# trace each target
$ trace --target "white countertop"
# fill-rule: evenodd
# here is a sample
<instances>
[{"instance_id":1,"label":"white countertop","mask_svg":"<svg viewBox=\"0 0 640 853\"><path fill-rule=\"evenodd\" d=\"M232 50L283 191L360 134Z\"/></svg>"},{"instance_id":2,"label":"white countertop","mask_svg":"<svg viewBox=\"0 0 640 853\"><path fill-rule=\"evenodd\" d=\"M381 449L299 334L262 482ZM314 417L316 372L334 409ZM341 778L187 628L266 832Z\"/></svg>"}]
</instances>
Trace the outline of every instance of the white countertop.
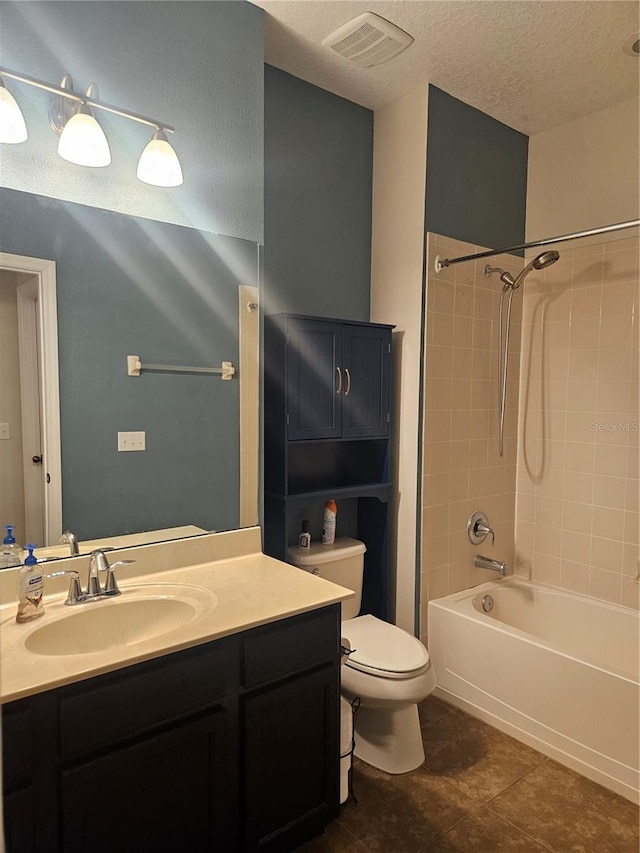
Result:
<instances>
[{"instance_id":1,"label":"white countertop","mask_svg":"<svg viewBox=\"0 0 640 853\"><path fill-rule=\"evenodd\" d=\"M193 548L186 539L178 552L186 562L183 566L170 565L177 561L170 542L163 552L163 545L145 546L107 555L112 563L125 556L139 560L134 566L124 566L117 570L122 596L72 606L65 606L67 579L63 578L48 583L60 590L60 580L66 592L45 591L45 614L31 623L17 624L15 620L17 605L15 599L0 606L0 642L2 657L0 672L0 702L7 702L237 633L261 625L342 601L353 596L353 592L251 549L259 545L259 529L246 530L195 538ZM206 601L206 591L213 594L210 607L206 603L194 620L158 637L95 652L66 655L46 655L30 652L24 644L30 634L47 625L91 608L108 608L148 590L152 593L154 584L181 584L200 588ZM45 572L71 566L79 569L84 584L85 557L82 563L67 561L46 564ZM212 559L201 561L205 550L211 551ZM3 579L7 602L8 577ZM188 563L190 557L200 557L200 562ZM163 569L154 572L153 564Z\"/></svg>"}]
</instances>

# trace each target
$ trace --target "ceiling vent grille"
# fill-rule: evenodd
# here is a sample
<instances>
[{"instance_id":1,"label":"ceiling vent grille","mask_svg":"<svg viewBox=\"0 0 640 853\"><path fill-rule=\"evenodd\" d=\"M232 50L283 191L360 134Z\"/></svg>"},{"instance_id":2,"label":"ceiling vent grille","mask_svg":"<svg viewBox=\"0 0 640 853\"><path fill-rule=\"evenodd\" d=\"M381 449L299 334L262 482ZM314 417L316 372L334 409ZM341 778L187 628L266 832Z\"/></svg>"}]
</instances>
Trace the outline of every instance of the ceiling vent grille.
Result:
<instances>
[{"instance_id":1,"label":"ceiling vent grille","mask_svg":"<svg viewBox=\"0 0 640 853\"><path fill-rule=\"evenodd\" d=\"M370 67L381 64L401 52L413 42L413 37L392 23L377 15L367 12L351 20L323 39L322 44L347 60L363 67Z\"/></svg>"}]
</instances>

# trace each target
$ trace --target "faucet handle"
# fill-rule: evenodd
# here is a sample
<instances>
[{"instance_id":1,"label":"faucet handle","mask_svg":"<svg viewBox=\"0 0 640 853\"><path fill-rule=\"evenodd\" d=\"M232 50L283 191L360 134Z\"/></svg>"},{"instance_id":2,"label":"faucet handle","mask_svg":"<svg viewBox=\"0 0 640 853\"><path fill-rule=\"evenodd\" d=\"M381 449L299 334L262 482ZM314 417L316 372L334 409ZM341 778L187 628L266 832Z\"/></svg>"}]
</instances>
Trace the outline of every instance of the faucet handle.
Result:
<instances>
[{"instance_id":1,"label":"faucet handle","mask_svg":"<svg viewBox=\"0 0 640 853\"><path fill-rule=\"evenodd\" d=\"M83 594L80 586L79 573L75 570L62 570L50 573L44 575L49 579L66 575L70 575L71 577L67 598L64 603L67 605L73 605L79 602Z\"/></svg>"},{"instance_id":2,"label":"faucet handle","mask_svg":"<svg viewBox=\"0 0 640 853\"><path fill-rule=\"evenodd\" d=\"M120 565L125 565L134 563L137 561L130 559L117 561L110 565L107 563L105 570L108 572L103 594L112 596L121 594L118 587L114 572L115 568Z\"/></svg>"},{"instance_id":3,"label":"faucet handle","mask_svg":"<svg viewBox=\"0 0 640 853\"><path fill-rule=\"evenodd\" d=\"M495 535L493 529L489 526L488 519L485 513L481 511L475 511L469 518L467 522L467 536L472 545L477 545L481 544L489 533L492 535L492 544L495 544Z\"/></svg>"},{"instance_id":4,"label":"faucet handle","mask_svg":"<svg viewBox=\"0 0 640 853\"><path fill-rule=\"evenodd\" d=\"M490 533L492 537L492 544L495 544L495 534L492 528L487 525L481 521L477 521L474 527L474 531L477 535L481 535L484 537Z\"/></svg>"}]
</instances>

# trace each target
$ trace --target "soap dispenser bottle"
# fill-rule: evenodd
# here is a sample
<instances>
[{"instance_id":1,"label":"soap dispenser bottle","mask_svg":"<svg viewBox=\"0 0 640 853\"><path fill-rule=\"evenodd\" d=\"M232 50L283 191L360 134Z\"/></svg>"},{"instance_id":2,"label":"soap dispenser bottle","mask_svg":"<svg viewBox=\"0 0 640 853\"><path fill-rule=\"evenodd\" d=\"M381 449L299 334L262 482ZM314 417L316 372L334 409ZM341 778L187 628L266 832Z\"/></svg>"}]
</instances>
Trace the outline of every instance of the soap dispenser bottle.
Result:
<instances>
[{"instance_id":1,"label":"soap dispenser bottle","mask_svg":"<svg viewBox=\"0 0 640 853\"><path fill-rule=\"evenodd\" d=\"M5 525L6 534L2 542L2 546L0 549L0 569L21 565L22 561L22 550L19 544L17 543L13 534L14 525Z\"/></svg>"},{"instance_id":2,"label":"soap dispenser bottle","mask_svg":"<svg viewBox=\"0 0 640 853\"><path fill-rule=\"evenodd\" d=\"M15 622L22 623L33 621L44 614L43 592L44 588L43 576L33 552L36 545L30 544L26 546L29 553L18 575L18 608Z\"/></svg>"}]
</instances>

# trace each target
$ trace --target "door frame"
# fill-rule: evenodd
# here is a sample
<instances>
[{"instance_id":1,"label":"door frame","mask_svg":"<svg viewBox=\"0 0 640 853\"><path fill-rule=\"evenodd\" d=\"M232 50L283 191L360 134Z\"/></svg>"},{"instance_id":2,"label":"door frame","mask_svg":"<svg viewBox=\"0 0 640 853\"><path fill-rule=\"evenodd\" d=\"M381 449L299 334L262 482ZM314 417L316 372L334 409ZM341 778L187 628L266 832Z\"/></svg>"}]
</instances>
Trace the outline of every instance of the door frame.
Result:
<instances>
[{"instance_id":1,"label":"door frame","mask_svg":"<svg viewBox=\"0 0 640 853\"><path fill-rule=\"evenodd\" d=\"M45 480L44 497L44 515L45 545L58 543L62 532L62 489L58 338L56 283L56 265L54 261L0 252L0 268L9 271L33 275L37 281L37 318L39 339L38 356L41 408L42 440L42 450L49 482Z\"/></svg>"}]
</instances>

